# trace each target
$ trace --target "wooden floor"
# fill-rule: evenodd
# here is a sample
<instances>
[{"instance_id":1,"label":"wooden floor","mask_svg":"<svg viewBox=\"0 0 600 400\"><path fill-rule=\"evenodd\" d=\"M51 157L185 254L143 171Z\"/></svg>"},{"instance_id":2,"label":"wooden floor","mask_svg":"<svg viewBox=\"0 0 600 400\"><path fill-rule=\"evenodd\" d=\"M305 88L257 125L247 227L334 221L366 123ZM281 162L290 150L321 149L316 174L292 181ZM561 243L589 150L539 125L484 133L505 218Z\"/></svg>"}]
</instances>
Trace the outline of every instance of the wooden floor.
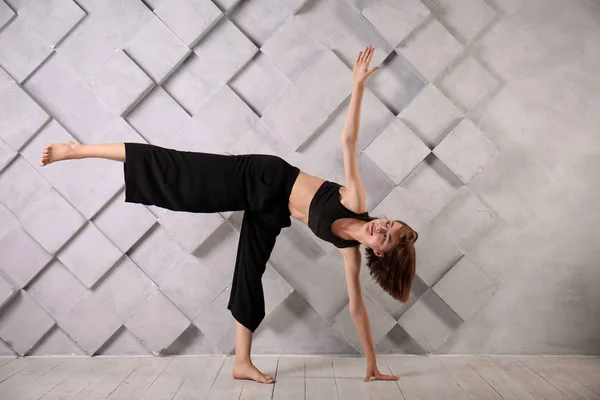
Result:
<instances>
[{"instance_id":1,"label":"wooden floor","mask_svg":"<svg viewBox=\"0 0 600 400\"><path fill-rule=\"evenodd\" d=\"M521 357L507 356L480 357L476 356L379 356L378 362L381 373L393 373L401 376L398 382L364 382L365 360L356 358L328 357L280 357L256 356L255 365L267 373L276 375L277 381L273 386L235 380L230 376L233 362L232 357L175 357L153 358L148 357L42 358L0 358L0 400L69 399L93 400L174 399L209 399L222 400L253 399L312 400L395 399L513 399L517 400L552 399L600 399L600 357L526 356Z\"/></svg>"}]
</instances>

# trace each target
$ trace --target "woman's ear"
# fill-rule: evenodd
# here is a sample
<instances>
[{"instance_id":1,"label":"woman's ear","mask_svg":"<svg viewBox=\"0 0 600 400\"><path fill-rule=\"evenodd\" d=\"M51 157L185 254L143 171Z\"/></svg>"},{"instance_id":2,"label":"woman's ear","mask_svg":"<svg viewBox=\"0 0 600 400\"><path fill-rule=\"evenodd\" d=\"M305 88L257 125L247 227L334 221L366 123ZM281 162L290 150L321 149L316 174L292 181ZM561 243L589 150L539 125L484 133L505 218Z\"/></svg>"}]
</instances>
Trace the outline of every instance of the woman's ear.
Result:
<instances>
[{"instance_id":1,"label":"woman's ear","mask_svg":"<svg viewBox=\"0 0 600 400\"><path fill-rule=\"evenodd\" d=\"M379 258L383 257L384 254L380 251L378 250L374 250L374 253L377 257L381 257Z\"/></svg>"}]
</instances>

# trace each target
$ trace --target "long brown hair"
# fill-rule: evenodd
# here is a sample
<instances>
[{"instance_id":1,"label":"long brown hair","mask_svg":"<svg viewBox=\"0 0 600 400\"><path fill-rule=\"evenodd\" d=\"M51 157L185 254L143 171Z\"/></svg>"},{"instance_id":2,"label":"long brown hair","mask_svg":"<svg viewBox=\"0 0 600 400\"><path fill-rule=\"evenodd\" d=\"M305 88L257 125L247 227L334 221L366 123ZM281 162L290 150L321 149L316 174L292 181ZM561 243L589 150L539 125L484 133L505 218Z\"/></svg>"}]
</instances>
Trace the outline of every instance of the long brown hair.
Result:
<instances>
[{"instance_id":1,"label":"long brown hair","mask_svg":"<svg viewBox=\"0 0 600 400\"><path fill-rule=\"evenodd\" d=\"M418 233L412 229L409 225L399 220L394 220L402 225L398 234L398 243L396 248L381 257L377 256L372 249L366 248L365 253L367 265L370 271L370 275L381 287L395 299L405 303L409 300L410 289L416 273L416 254L414 244L418 237Z\"/></svg>"}]
</instances>

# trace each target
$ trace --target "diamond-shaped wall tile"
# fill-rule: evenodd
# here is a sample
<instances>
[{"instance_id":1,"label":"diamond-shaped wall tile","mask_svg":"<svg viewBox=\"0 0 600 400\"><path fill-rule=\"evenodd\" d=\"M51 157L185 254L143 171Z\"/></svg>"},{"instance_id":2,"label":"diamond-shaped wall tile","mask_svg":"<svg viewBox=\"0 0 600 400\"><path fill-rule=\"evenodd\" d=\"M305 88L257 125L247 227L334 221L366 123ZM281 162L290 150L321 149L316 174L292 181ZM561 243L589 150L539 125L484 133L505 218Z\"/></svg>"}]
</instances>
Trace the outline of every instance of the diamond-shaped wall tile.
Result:
<instances>
[{"instance_id":1,"label":"diamond-shaped wall tile","mask_svg":"<svg viewBox=\"0 0 600 400\"><path fill-rule=\"evenodd\" d=\"M365 152L382 170L395 184L399 184L431 151L423 143L402 121L396 119L366 148Z\"/></svg>"},{"instance_id":2,"label":"diamond-shaped wall tile","mask_svg":"<svg viewBox=\"0 0 600 400\"><path fill-rule=\"evenodd\" d=\"M211 302L202 308L201 312L193 323L200 329L202 333L221 353L228 354L235 348L235 320L227 308L231 290L231 285L224 290Z\"/></svg>"},{"instance_id":3,"label":"diamond-shaped wall tile","mask_svg":"<svg viewBox=\"0 0 600 400\"><path fill-rule=\"evenodd\" d=\"M350 71L333 53L329 51L322 54L302 75L291 87L288 92L278 99L266 112L263 116L263 120L267 126L280 136L295 150L307 140L326 119L328 115L334 111L351 92L351 84Z\"/></svg>"},{"instance_id":4,"label":"diamond-shaped wall tile","mask_svg":"<svg viewBox=\"0 0 600 400\"><path fill-rule=\"evenodd\" d=\"M286 299L294 290L292 286L280 275L278 271L269 264L268 263L262 278L265 300L265 314L268 315Z\"/></svg>"},{"instance_id":5,"label":"diamond-shaped wall tile","mask_svg":"<svg viewBox=\"0 0 600 400\"><path fill-rule=\"evenodd\" d=\"M283 157L292 152L290 148L279 136L274 133L266 126L262 120L258 120L254 126L247 131L236 143L229 151L230 154L274 154Z\"/></svg>"},{"instance_id":6,"label":"diamond-shaped wall tile","mask_svg":"<svg viewBox=\"0 0 600 400\"><path fill-rule=\"evenodd\" d=\"M291 11L288 7L279 0L252 0L248 1L244 1L229 14L231 21L237 25L252 41L260 46L265 43L266 40L270 38L275 31L286 19L290 15Z\"/></svg>"},{"instance_id":7,"label":"diamond-shaped wall tile","mask_svg":"<svg viewBox=\"0 0 600 400\"><path fill-rule=\"evenodd\" d=\"M71 204L87 218L91 218L118 190L123 183L123 166L112 161L101 159L87 159L83 161L77 160L60 162L38 169L42 176L48 180ZM42 149L48 143L54 143L66 141L76 142L75 138L70 135L56 120L52 120L28 143L21 153L32 165L38 166ZM112 132L116 132L116 125L108 127ZM129 137L123 137L119 135L119 140L128 141ZM108 140L106 142L110 143L118 140Z\"/></svg>"},{"instance_id":8,"label":"diamond-shaped wall tile","mask_svg":"<svg viewBox=\"0 0 600 400\"><path fill-rule=\"evenodd\" d=\"M460 106L466 110L470 110L476 107L485 96L499 84L496 78L476 61L471 56L462 60L449 71L440 82L440 88L446 92L456 100Z\"/></svg>"},{"instance_id":9,"label":"diamond-shaped wall tile","mask_svg":"<svg viewBox=\"0 0 600 400\"><path fill-rule=\"evenodd\" d=\"M163 85L164 89L191 115L195 115L200 108L223 87L224 83L219 79L206 62L194 54L191 54L183 63L167 80Z\"/></svg>"},{"instance_id":10,"label":"diamond-shaped wall tile","mask_svg":"<svg viewBox=\"0 0 600 400\"><path fill-rule=\"evenodd\" d=\"M448 236L434 225L430 225L427 229L419 232L419 238L415 244L415 249L418 261L418 266L416 270L417 275L428 285L431 286L437 282L463 255L452 236Z\"/></svg>"},{"instance_id":11,"label":"diamond-shaped wall tile","mask_svg":"<svg viewBox=\"0 0 600 400\"><path fill-rule=\"evenodd\" d=\"M493 281L474 264L465 257L460 260L448 273L443 276L433 289L463 320L468 321L476 314L491 297L494 293L496 289Z\"/></svg>"},{"instance_id":12,"label":"diamond-shaped wall tile","mask_svg":"<svg viewBox=\"0 0 600 400\"><path fill-rule=\"evenodd\" d=\"M451 30L465 43L471 41L474 37L490 24L495 16L495 11L483 0L439 0L434 12L435 15L449 27L447 28Z\"/></svg>"},{"instance_id":13,"label":"diamond-shaped wall tile","mask_svg":"<svg viewBox=\"0 0 600 400\"><path fill-rule=\"evenodd\" d=\"M160 292L156 292L137 310L125 324L128 329L150 350L157 356L172 343L189 327L190 321Z\"/></svg>"},{"instance_id":14,"label":"diamond-shaped wall tile","mask_svg":"<svg viewBox=\"0 0 600 400\"><path fill-rule=\"evenodd\" d=\"M190 115L178 104L169 95L162 87L158 86L141 101L126 117L128 122L150 143L157 145L163 145L176 134L184 124L191 119Z\"/></svg>"},{"instance_id":15,"label":"diamond-shaped wall tile","mask_svg":"<svg viewBox=\"0 0 600 400\"><path fill-rule=\"evenodd\" d=\"M87 290L87 289L61 262L55 259L44 270L27 288L27 292L51 315L56 319L59 318L72 308L72 307Z\"/></svg>"},{"instance_id":16,"label":"diamond-shaped wall tile","mask_svg":"<svg viewBox=\"0 0 600 400\"><path fill-rule=\"evenodd\" d=\"M222 11L209 0L172 0L170 1L164 1L155 8L154 12L186 45L190 47L222 17Z\"/></svg>"},{"instance_id":17,"label":"diamond-shaped wall tile","mask_svg":"<svg viewBox=\"0 0 600 400\"><path fill-rule=\"evenodd\" d=\"M464 48L434 17L421 28L412 35L408 40L401 44L397 51L401 53L417 70L432 83L450 63Z\"/></svg>"},{"instance_id":18,"label":"diamond-shaped wall tile","mask_svg":"<svg viewBox=\"0 0 600 400\"><path fill-rule=\"evenodd\" d=\"M432 352L444 342L460 325L463 321L431 290L426 293L407 311L402 316L398 321L399 325L422 347L428 352Z\"/></svg>"},{"instance_id":19,"label":"diamond-shaped wall tile","mask_svg":"<svg viewBox=\"0 0 600 400\"><path fill-rule=\"evenodd\" d=\"M371 332L374 346L392 329L396 322L387 312L383 307L374 301L368 296L363 294L364 303L368 313L371 324ZM364 353L363 347L350 312L349 305L348 305L335 316L331 323L334 328L344 339L344 340L362 354Z\"/></svg>"},{"instance_id":20,"label":"diamond-shaped wall tile","mask_svg":"<svg viewBox=\"0 0 600 400\"><path fill-rule=\"evenodd\" d=\"M126 327L122 326L97 352L96 355L113 356L140 356L153 355Z\"/></svg>"},{"instance_id":21,"label":"diamond-shaped wall tile","mask_svg":"<svg viewBox=\"0 0 600 400\"><path fill-rule=\"evenodd\" d=\"M446 234L454 238L464 251L470 251L496 224L497 218L467 187L463 187L451 202L436 218L432 223L438 228L444 230Z\"/></svg>"},{"instance_id":22,"label":"diamond-shaped wall tile","mask_svg":"<svg viewBox=\"0 0 600 400\"><path fill-rule=\"evenodd\" d=\"M27 355L32 357L53 356L61 355L62 356L86 356L85 352L70 338L66 334L61 328L56 325L55 324L48 334L30 350Z\"/></svg>"},{"instance_id":23,"label":"diamond-shaped wall tile","mask_svg":"<svg viewBox=\"0 0 600 400\"><path fill-rule=\"evenodd\" d=\"M239 4L241 0L215 0L214 2L221 10L226 11L230 10L238 4Z\"/></svg>"},{"instance_id":24,"label":"diamond-shaped wall tile","mask_svg":"<svg viewBox=\"0 0 600 400\"><path fill-rule=\"evenodd\" d=\"M430 156L411 172L397 189L402 196L408 199L413 203L419 205L422 210L426 210L428 220L433 219L452 199L463 185L448 169L440 160L433 156Z\"/></svg>"},{"instance_id":25,"label":"diamond-shaped wall tile","mask_svg":"<svg viewBox=\"0 0 600 400\"><path fill-rule=\"evenodd\" d=\"M22 227L17 227L0 241L0 268L16 283L22 288L26 286L29 282L50 260L53 257L39 245Z\"/></svg>"},{"instance_id":26,"label":"diamond-shaped wall tile","mask_svg":"<svg viewBox=\"0 0 600 400\"><path fill-rule=\"evenodd\" d=\"M122 254L117 247L113 244L95 227L93 223L89 222L81 230L66 246L57 256L62 263L68 268L88 287L92 287L116 262L120 258Z\"/></svg>"},{"instance_id":27,"label":"diamond-shaped wall tile","mask_svg":"<svg viewBox=\"0 0 600 400\"><path fill-rule=\"evenodd\" d=\"M114 112L119 115L123 115L141 98L153 87L154 83L146 73L122 50L118 50L110 55L108 59L98 67L96 71L86 78L87 83L95 94Z\"/></svg>"},{"instance_id":28,"label":"diamond-shaped wall tile","mask_svg":"<svg viewBox=\"0 0 600 400\"><path fill-rule=\"evenodd\" d=\"M0 94L3 92L15 82L4 70L4 69L0 67Z\"/></svg>"},{"instance_id":29,"label":"diamond-shaped wall tile","mask_svg":"<svg viewBox=\"0 0 600 400\"><path fill-rule=\"evenodd\" d=\"M15 351L22 356L30 350L50 329L54 324L52 318L24 291L20 291L0 312L0 337Z\"/></svg>"},{"instance_id":30,"label":"diamond-shaped wall tile","mask_svg":"<svg viewBox=\"0 0 600 400\"><path fill-rule=\"evenodd\" d=\"M473 122L467 119L463 119L442 141L434 150L434 154L442 160L463 183L468 184L473 178L496 154L498 150L494 143L489 139L485 135Z\"/></svg>"},{"instance_id":31,"label":"diamond-shaped wall tile","mask_svg":"<svg viewBox=\"0 0 600 400\"><path fill-rule=\"evenodd\" d=\"M17 157L3 172L0 176L0 201L13 213L18 217L22 218L28 210L40 200L47 195L51 187L47 181L41 177L35 169L22 157Z\"/></svg>"},{"instance_id":32,"label":"diamond-shaped wall tile","mask_svg":"<svg viewBox=\"0 0 600 400\"><path fill-rule=\"evenodd\" d=\"M118 320L96 297L93 292L89 291L82 296L73 307L58 319L59 326L89 355L93 355L116 331L120 325Z\"/></svg>"},{"instance_id":33,"label":"diamond-shaped wall tile","mask_svg":"<svg viewBox=\"0 0 600 400\"><path fill-rule=\"evenodd\" d=\"M124 49L127 54L159 85L185 58L192 51L159 19L154 16L138 34Z\"/></svg>"},{"instance_id":34,"label":"diamond-shaped wall tile","mask_svg":"<svg viewBox=\"0 0 600 400\"><path fill-rule=\"evenodd\" d=\"M39 130L42 125L48 121L49 117L44 110L37 105L18 85L13 83L4 91L0 95L0 137L14 150L18 150Z\"/></svg>"},{"instance_id":35,"label":"diamond-shaped wall tile","mask_svg":"<svg viewBox=\"0 0 600 400\"><path fill-rule=\"evenodd\" d=\"M232 89L241 96L250 107L261 115L265 113L269 106L285 93L289 88L291 81L260 52L229 84Z\"/></svg>"},{"instance_id":36,"label":"diamond-shaped wall tile","mask_svg":"<svg viewBox=\"0 0 600 400\"><path fill-rule=\"evenodd\" d=\"M94 225L111 241L118 247L121 252L127 252L156 222L156 217L144 206L137 204L126 203L124 197L124 192L122 191L93 219Z\"/></svg>"},{"instance_id":37,"label":"diamond-shaped wall tile","mask_svg":"<svg viewBox=\"0 0 600 400\"><path fill-rule=\"evenodd\" d=\"M140 1L88 1L79 3L90 13L76 28L73 34L67 36L59 46L58 54L65 58L67 65L81 77L88 76L116 50L121 49L139 32L154 15L151 10Z\"/></svg>"},{"instance_id":38,"label":"diamond-shaped wall tile","mask_svg":"<svg viewBox=\"0 0 600 400\"><path fill-rule=\"evenodd\" d=\"M0 1L0 29L1 29L12 19L15 14L11 8L2 1Z\"/></svg>"},{"instance_id":39,"label":"diamond-shaped wall tile","mask_svg":"<svg viewBox=\"0 0 600 400\"><path fill-rule=\"evenodd\" d=\"M66 64L60 52L49 60L25 83L26 89L72 134L85 143L98 143L100 138L104 131L114 120L115 116L92 92L85 84L83 80L74 73L70 65Z\"/></svg>"},{"instance_id":40,"label":"diamond-shaped wall tile","mask_svg":"<svg viewBox=\"0 0 600 400\"><path fill-rule=\"evenodd\" d=\"M71 31L86 14L73 0L48 0L41 2L31 1L18 11L19 15L36 34L40 37L44 44L54 47Z\"/></svg>"},{"instance_id":41,"label":"diamond-shaped wall tile","mask_svg":"<svg viewBox=\"0 0 600 400\"><path fill-rule=\"evenodd\" d=\"M189 252L193 252L198 246L225 222L221 216L217 214L191 213L183 212L167 211L161 215L158 221L173 237L177 241Z\"/></svg>"},{"instance_id":42,"label":"diamond-shaped wall tile","mask_svg":"<svg viewBox=\"0 0 600 400\"><path fill-rule=\"evenodd\" d=\"M41 38L20 18L17 18L0 32L0 65L19 82L22 82L41 64L52 54L52 48L44 44Z\"/></svg>"},{"instance_id":43,"label":"diamond-shaped wall tile","mask_svg":"<svg viewBox=\"0 0 600 400\"><path fill-rule=\"evenodd\" d=\"M400 55L396 53L392 53L385 61L380 70L373 74L367 82L367 87L396 115L409 105L409 104L419 93L426 85L426 81L418 75L412 66Z\"/></svg>"},{"instance_id":44,"label":"diamond-shaped wall tile","mask_svg":"<svg viewBox=\"0 0 600 400\"><path fill-rule=\"evenodd\" d=\"M424 354L427 352L415 341L410 336L400 325L396 324L381 340L375 347L376 354Z\"/></svg>"},{"instance_id":45,"label":"diamond-shaped wall tile","mask_svg":"<svg viewBox=\"0 0 600 400\"><path fill-rule=\"evenodd\" d=\"M420 0L397 1L383 0L373 0L362 11L363 16L379 31L389 44L395 47L409 34L426 19L430 12Z\"/></svg>"},{"instance_id":46,"label":"diamond-shaped wall tile","mask_svg":"<svg viewBox=\"0 0 600 400\"><path fill-rule=\"evenodd\" d=\"M0 308L1 310L4 306L14 294L18 289L12 287L5 279L0 276Z\"/></svg>"},{"instance_id":47,"label":"diamond-shaped wall tile","mask_svg":"<svg viewBox=\"0 0 600 400\"><path fill-rule=\"evenodd\" d=\"M194 53L210 67L218 78L223 81L227 81L241 69L256 53L259 49L231 22L225 18L220 21L193 49Z\"/></svg>"},{"instance_id":48,"label":"diamond-shaped wall tile","mask_svg":"<svg viewBox=\"0 0 600 400\"><path fill-rule=\"evenodd\" d=\"M150 295L158 290L157 286L127 257L123 257L107 275L101 281L94 290L97 297L120 321L125 321L143 302Z\"/></svg>"},{"instance_id":49,"label":"diamond-shaped wall tile","mask_svg":"<svg viewBox=\"0 0 600 400\"><path fill-rule=\"evenodd\" d=\"M161 226L155 226L146 236L131 249L129 255L134 262L156 282L160 285L173 268L179 264L188 254Z\"/></svg>"},{"instance_id":50,"label":"diamond-shaped wall tile","mask_svg":"<svg viewBox=\"0 0 600 400\"><path fill-rule=\"evenodd\" d=\"M0 202L0 221L2 221L2 224L0 224L0 241L4 239L7 235L20 226L18 220L13 213ZM1 187L1 180L0 182L0 189Z\"/></svg>"},{"instance_id":51,"label":"diamond-shaped wall tile","mask_svg":"<svg viewBox=\"0 0 600 400\"><path fill-rule=\"evenodd\" d=\"M215 153L222 153L226 151L258 120L258 116L227 86L223 86L183 127L166 145L172 148L193 151Z\"/></svg>"},{"instance_id":52,"label":"diamond-shaped wall tile","mask_svg":"<svg viewBox=\"0 0 600 400\"><path fill-rule=\"evenodd\" d=\"M0 138L0 172L16 157L17 153L17 152L10 147L4 140Z\"/></svg>"},{"instance_id":53,"label":"diamond-shaped wall tile","mask_svg":"<svg viewBox=\"0 0 600 400\"><path fill-rule=\"evenodd\" d=\"M300 18L292 18L287 21L266 40L261 48L261 52L267 56L271 62L285 74L291 81L295 82L309 65L326 49L311 38L308 26Z\"/></svg>"},{"instance_id":54,"label":"diamond-shaped wall tile","mask_svg":"<svg viewBox=\"0 0 600 400\"><path fill-rule=\"evenodd\" d=\"M400 114L399 118L419 136L429 148L433 149L445 136L449 131L462 117L461 113L434 85L430 84L420 93L415 98Z\"/></svg>"},{"instance_id":55,"label":"diamond-shaped wall tile","mask_svg":"<svg viewBox=\"0 0 600 400\"><path fill-rule=\"evenodd\" d=\"M406 195L400 187L395 187L370 213L370 215L377 216L385 216L394 219L398 216L414 230L419 231L426 226L432 217L430 211L425 207L420 204L416 203Z\"/></svg>"}]
</instances>

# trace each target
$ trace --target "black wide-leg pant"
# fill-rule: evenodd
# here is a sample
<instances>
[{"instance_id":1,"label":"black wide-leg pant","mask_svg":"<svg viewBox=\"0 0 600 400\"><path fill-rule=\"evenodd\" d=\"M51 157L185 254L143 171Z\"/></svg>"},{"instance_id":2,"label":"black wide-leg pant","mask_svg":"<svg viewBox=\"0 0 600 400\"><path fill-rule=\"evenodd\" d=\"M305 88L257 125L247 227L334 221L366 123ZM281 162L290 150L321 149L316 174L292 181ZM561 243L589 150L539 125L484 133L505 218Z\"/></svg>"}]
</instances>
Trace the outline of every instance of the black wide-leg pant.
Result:
<instances>
[{"instance_id":1,"label":"black wide-leg pant","mask_svg":"<svg viewBox=\"0 0 600 400\"><path fill-rule=\"evenodd\" d=\"M278 157L269 155L226 155L181 151L147 144L125 143L126 161L124 165L125 189L125 201L156 206L176 211L207 213L245 210L238 245L236 262L228 308L236 320L253 332L265 316L264 294L261 279L280 230L291 225L288 201L294 183L300 170Z\"/></svg>"}]
</instances>

